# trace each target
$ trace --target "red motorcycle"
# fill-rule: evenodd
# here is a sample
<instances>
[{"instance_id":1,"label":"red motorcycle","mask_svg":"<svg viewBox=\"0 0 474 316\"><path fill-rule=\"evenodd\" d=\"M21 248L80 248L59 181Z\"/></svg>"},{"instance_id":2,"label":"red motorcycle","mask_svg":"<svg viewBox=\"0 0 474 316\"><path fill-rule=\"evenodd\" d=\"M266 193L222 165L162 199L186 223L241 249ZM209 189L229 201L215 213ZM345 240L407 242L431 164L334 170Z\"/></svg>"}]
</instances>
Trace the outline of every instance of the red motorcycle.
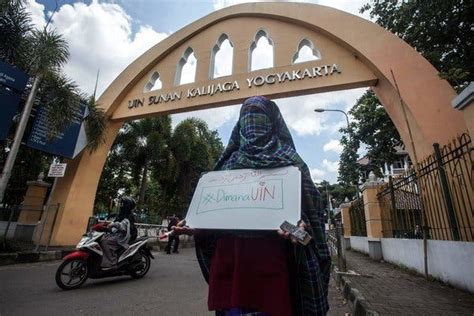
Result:
<instances>
[{"instance_id":1,"label":"red motorcycle","mask_svg":"<svg viewBox=\"0 0 474 316\"><path fill-rule=\"evenodd\" d=\"M101 238L105 235L105 232L91 231L86 233L76 247L75 251L64 257L63 261L57 270L55 279L58 286L65 290L74 289L80 287L89 278L95 279L125 275L129 275L133 278L141 278L146 275L149 270L153 256L151 253L151 248L147 245L148 237L139 238L130 243L129 247L121 250L116 268L105 270L101 269L100 265L102 260L103 252L99 242Z\"/></svg>"}]
</instances>

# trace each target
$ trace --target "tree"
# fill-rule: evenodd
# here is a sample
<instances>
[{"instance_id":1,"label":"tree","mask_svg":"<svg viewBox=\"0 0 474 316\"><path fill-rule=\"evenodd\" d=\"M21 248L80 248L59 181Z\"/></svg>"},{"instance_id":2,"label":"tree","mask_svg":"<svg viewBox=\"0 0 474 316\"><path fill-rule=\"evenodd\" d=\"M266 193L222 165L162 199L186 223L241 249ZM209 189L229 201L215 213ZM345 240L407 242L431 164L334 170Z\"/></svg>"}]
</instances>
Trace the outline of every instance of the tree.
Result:
<instances>
[{"instance_id":1,"label":"tree","mask_svg":"<svg viewBox=\"0 0 474 316\"><path fill-rule=\"evenodd\" d=\"M137 205L139 209L144 206L146 189L148 182L149 171L151 166L157 164L164 162L167 158L168 145L171 134L171 120L169 116L162 116L155 118L147 118L126 123L119 133L117 141L117 144L122 151L122 155L127 158L131 173L132 178L139 188L138 201Z\"/></svg>"},{"instance_id":2,"label":"tree","mask_svg":"<svg viewBox=\"0 0 474 316\"><path fill-rule=\"evenodd\" d=\"M319 183L315 183L316 186L321 195L321 202L322 208L326 214L332 215L328 206L330 200L333 208L337 207L341 204L345 202L346 198L352 201L356 194L355 187L353 186L349 186L338 184L331 184L327 181L323 180L323 181Z\"/></svg>"},{"instance_id":3,"label":"tree","mask_svg":"<svg viewBox=\"0 0 474 316\"><path fill-rule=\"evenodd\" d=\"M50 73L57 71L67 60L69 54L67 44L55 31L49 31L45 28L42 32L37 30L32 31L32 49L33 53L31 57L32 59L32 71L34 75L34 79L33 84L22 112L20 122L16 130L15 137L7 159L3 168L2 176L0 180L0 201L3 200L5 191L10 178L13 167L29 118L36 96L37 91L42 78Z\"/></svg>"},{"instance_id":4,"label":"tree","mask_svg":"<svg viewBox=\"0 0 474 316\"><path fill-rule=\"evenodd\" d=\"M397 160L395 146L401 143L401 138L396 128L380 102L372 91L368 90L356 103L348 113L353 117L348 127L341 130L345 135L342 137L341 142L344 148L341 157L339 169L339 181L347 185L357 184L361 176L369 171L373 171L377 175L382 177L381 170L385 162L389 164ZM356 163L359 157L358 151L362 143L366 146L367 152L365 155L371 163L365 167L361 166Z\"/></svg>"},{"instance_id":5,"label":"tree","mask_svg":"<svg viewBox=\"0 0 474 316\"><path fill-rule=\"evenodd\" d=\"M397 35L417 50L440 71L440 76L448 81L459 90L469 82L474 80L474 52L473 48L474 36L472 29L474 22L474 2L463 0L402 1L382 0L376 0L366 4L361 8L360 13L369 12L370 16L378 24Z\"/></svg>"},{"instance_id":6,"label":"tree","mask_svg":"<svg viewBox=\"0 0 474 316\"><path fill-rule=\"evenodd\" d=\"M16 128L15 137L4 163L0 183L0 201L2 201L9 180L20 148L20 144L27 126L31 111L36 104L47 106L51 109L50 114L55 116L48 123L48 129L51 137L63 131L75 117L77 111L80 105L81 99L85 98L78 90L76 84L61 73L61 68L69 57L67 42L54 30L48 29L49 22L42 30L33 29L30 17L25 8L23 0L7 0L1 2L0 8L1 12L0 21L0 58L30 74L33 80L24 91L29 95L23 106L20 122ZM100 143L104 141L105 115L92 98L89 102L90 114L86 121L86 129L90 142L88 147L92 150L97 148ZM7 148L8 140L3 147Z\"/></svg>"},{"instance_id":7,"label":"tree","mask_svg":"<svg viewBox=\"0 0 474 316\"><path fill-rule=\"evenodd\" d=\"M202 173L211 170L219 157L223 150L223 146L218 136L216 131L209 131L206 123L200 119L194 118L190 118L179 123L174 130L170 146L173 156L173 164L175 179L174 187L170 188L173 194L172 198L174 202L174 213L180 214L184 214L188 207L198 181Z\"/></svg>"},{"instance_id":8,"label":"tree","mask_svg":"<svg viewBox=\"0 0 474 316\"><path fill-rule=\"evenodd\" d=\"M460 90L470 81L474 81L474 65L472 61L474 57L473 43L474 35L471 28L474 24L474 2L461 0L406 1L376 0L366 4L360 9L361 13L368 12L375 22L400 37L417 50L440 71L440 77L448 80L455 89ZM379 175L383 162L391 163L395 159L393 146L400 143L400 137L393 124L372 92L367 92L356 104L350 112L355 118L348 129L342 130L345 134L341 141L344 147L341 157L339 181L347 185L357 182L362 172L373 171ZM368 148L367 157L371 164L364 169L356 164L358 157L357 152L361 144L366 144Z\"/></svg>"},{"instance_id":9,"label":"tree","mask_svg":"<svg viewBox=\"0 0 474 316\"><path fill-rule=\"evenodd\" d=\"M180 122L172 131L170 116L145 119L128 123L121 130L109 154L98 188L95 204L96 209L108 208L112 199L116 198L119 193L128 194L139 197L141 208L146 210L144 217L163 218L172 213L184 215L190 203L194 189L202 173L212 169L223 150L223 145L216 131L209 130L207 125L203 120L192 118Z\"/></svg>"}]
</instances>

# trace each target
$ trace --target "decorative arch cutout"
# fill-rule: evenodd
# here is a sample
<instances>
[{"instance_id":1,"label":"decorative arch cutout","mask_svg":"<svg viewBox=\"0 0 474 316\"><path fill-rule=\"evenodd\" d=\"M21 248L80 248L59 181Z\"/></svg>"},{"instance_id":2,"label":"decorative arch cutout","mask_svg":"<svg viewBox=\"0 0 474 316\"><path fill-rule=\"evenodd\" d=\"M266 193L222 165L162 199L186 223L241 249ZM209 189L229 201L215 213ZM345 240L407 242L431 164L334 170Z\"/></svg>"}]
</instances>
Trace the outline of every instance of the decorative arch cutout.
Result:
<instances>
[{"instance_id":1,"label":"decorative arch cutout","mask_svg":"<svg viewBox=\"0 0 474 316\"><path fill-rule=\"evenodd\" d=\"M321 55L320 51L316 48L311 40L305 38L305 39L301 40L299 44L296 52L293 58L292 62L293 64L305 62L315 60L321 60Z\"/></svg>"},{"instance_id":2,"label":"decorative arch cutout","mask_svg":"<svg viewBox=\"0 0 474 316\"><path fill-rule=\"evenodd\" d=\"M249 59L249 71L253 71L263 69L272 68L274 65L274 44L271 38L265 30L262 29L257 32L253 42L250 46Z\"/></svg>"},{"instance_id":3,"label":"decorative arch cutout","mask_svg":"<svg viewBox=\"0 0 474 316\"><path fill-rule=\"evenodd\" d=\"M160 90L162 87L162 82L161 82L159 73L156 70L151 76L149 81L146 84L143 91L146 93L147 92L158 90Z\"/></svg>"},{"instance_id":4,"label":"decorative arch cutout","mask_svg":"<svg viewBox=\"0 0 474 316\"><path fill-rule=\"evenodd\" d=\"M229 38L227 34L223 33L218 39L212 50L211 54L210 69L210 79L231 75L233 72L233 45Z\"/></svg>"},{"instance_id":5,"label":"decorative arch cutout","mask_svg":"<svg viewBox=\"0 0 474 316\"><path fill-rule=\"evenodd\" d=\"M182 56L178 62L176 69L175 85L180 85L189 83L193 83L195 80L197 61L196 57L194 56L194 52L192 48L188 47L185 51Z\"/></svg>"}]
</instances>

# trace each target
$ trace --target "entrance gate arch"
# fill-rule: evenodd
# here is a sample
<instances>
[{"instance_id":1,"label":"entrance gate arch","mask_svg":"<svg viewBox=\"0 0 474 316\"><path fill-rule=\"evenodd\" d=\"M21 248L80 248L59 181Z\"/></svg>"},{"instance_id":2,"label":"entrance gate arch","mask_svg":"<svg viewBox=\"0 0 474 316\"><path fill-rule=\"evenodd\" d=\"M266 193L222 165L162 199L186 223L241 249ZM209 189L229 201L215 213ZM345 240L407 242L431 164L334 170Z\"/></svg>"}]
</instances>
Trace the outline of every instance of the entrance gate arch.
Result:
<instances>
[{"instance_id":1,"label":"entrance gate arch","mask_svg":"<svg viewBox=\"0 0 474 316\"><path fill-rule=\"evenodd\" d=\"M97 187L107 155L121 126L125 121L149 116L175 113L241 103L246 98L255 95L264 95L271 98L285 97L368 86L373 89L397 128L404 142L408 144L410 139L400 104L400 99L391 75L391 69L396 77L399 90L405 106L419 157L428 156L433 142L444 143L467 128L462 116L449 105L456 94L450 85L438 77L436 69L410 46L393 34L371 22L350 14L328 7L311 4L283 3L252 3L232 6L213 13L183 28L145 52L122 72L97 101L110 117L104 144L93 153L85 152L69 163L65 177L60 179L52 198L52 203L61 203L61 208L52 237L52 245L73 245L78 241L92 212ZM228 38L233 48L232 76L213 78L211 61L218 39L223 36ZM250 57L252 43L263 33L269 37L273 46L274 64L272 68L250 71ZM190 48L197 61L194 83L180 85L176 84L177 68L190 53ZM310 43L319 58L299 64L293 63L297 52L302 43ZM161 90L148 91L158 77L162 82Z\"/></svg>"}]
</instances>

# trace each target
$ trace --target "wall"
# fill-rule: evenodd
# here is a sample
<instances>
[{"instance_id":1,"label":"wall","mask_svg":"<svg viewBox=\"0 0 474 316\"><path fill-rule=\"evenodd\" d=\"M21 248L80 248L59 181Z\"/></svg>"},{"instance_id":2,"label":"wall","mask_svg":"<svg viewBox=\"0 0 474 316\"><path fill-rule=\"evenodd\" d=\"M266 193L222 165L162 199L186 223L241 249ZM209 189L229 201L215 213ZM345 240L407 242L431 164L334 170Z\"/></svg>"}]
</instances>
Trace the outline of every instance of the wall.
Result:
<instances>
[{"instance_id":1,"label":"wall","mask_svg":"<svg viewBox=\"0 0 474 316\"><path fill-rule=\"evenodd\" d=\"M413 239L384 238L381 238L383 257L385 261L393 263L397 265L401 265L411 269L415 270L420 273L424 273L423 250L423 240Z\"/></svg>"},{"instance_id":2,"label":"wall","mask_svg":"<svg viewBox=\"0 0 474 316\"><path fill-rule=\"evenodd\" d=\"M470 242L428 240L428 271L431 276L455 287L472 292L474 293L474 243ZM423 274L424 273L423 252L423 240L405 239L381 238L383 256L384 260L391 263L404 266ZM351 238L351 247L352 245L352 237Z\"/></svg>"},{"instance_id":3,"label":"wall","mask_svg":"<svg viewBox=\"0 0 474 316\"><path fill-rule=\"evenodd\" d=\"M428 243L428 270L431 275L445 282L454 286L474 293L474 242L433 241L429 240Z\"/></svg>"},{"instance_id":4,"label":"wall","mask_svg":"<svg viewBox=\"0 0 474 316\"><path fill-rule=\"evenodd\" d=\"M366 237L351 236L350 239L350 248L363 253L369 254L368 239L370 238Z\"/></svg>"}]
</instances>

